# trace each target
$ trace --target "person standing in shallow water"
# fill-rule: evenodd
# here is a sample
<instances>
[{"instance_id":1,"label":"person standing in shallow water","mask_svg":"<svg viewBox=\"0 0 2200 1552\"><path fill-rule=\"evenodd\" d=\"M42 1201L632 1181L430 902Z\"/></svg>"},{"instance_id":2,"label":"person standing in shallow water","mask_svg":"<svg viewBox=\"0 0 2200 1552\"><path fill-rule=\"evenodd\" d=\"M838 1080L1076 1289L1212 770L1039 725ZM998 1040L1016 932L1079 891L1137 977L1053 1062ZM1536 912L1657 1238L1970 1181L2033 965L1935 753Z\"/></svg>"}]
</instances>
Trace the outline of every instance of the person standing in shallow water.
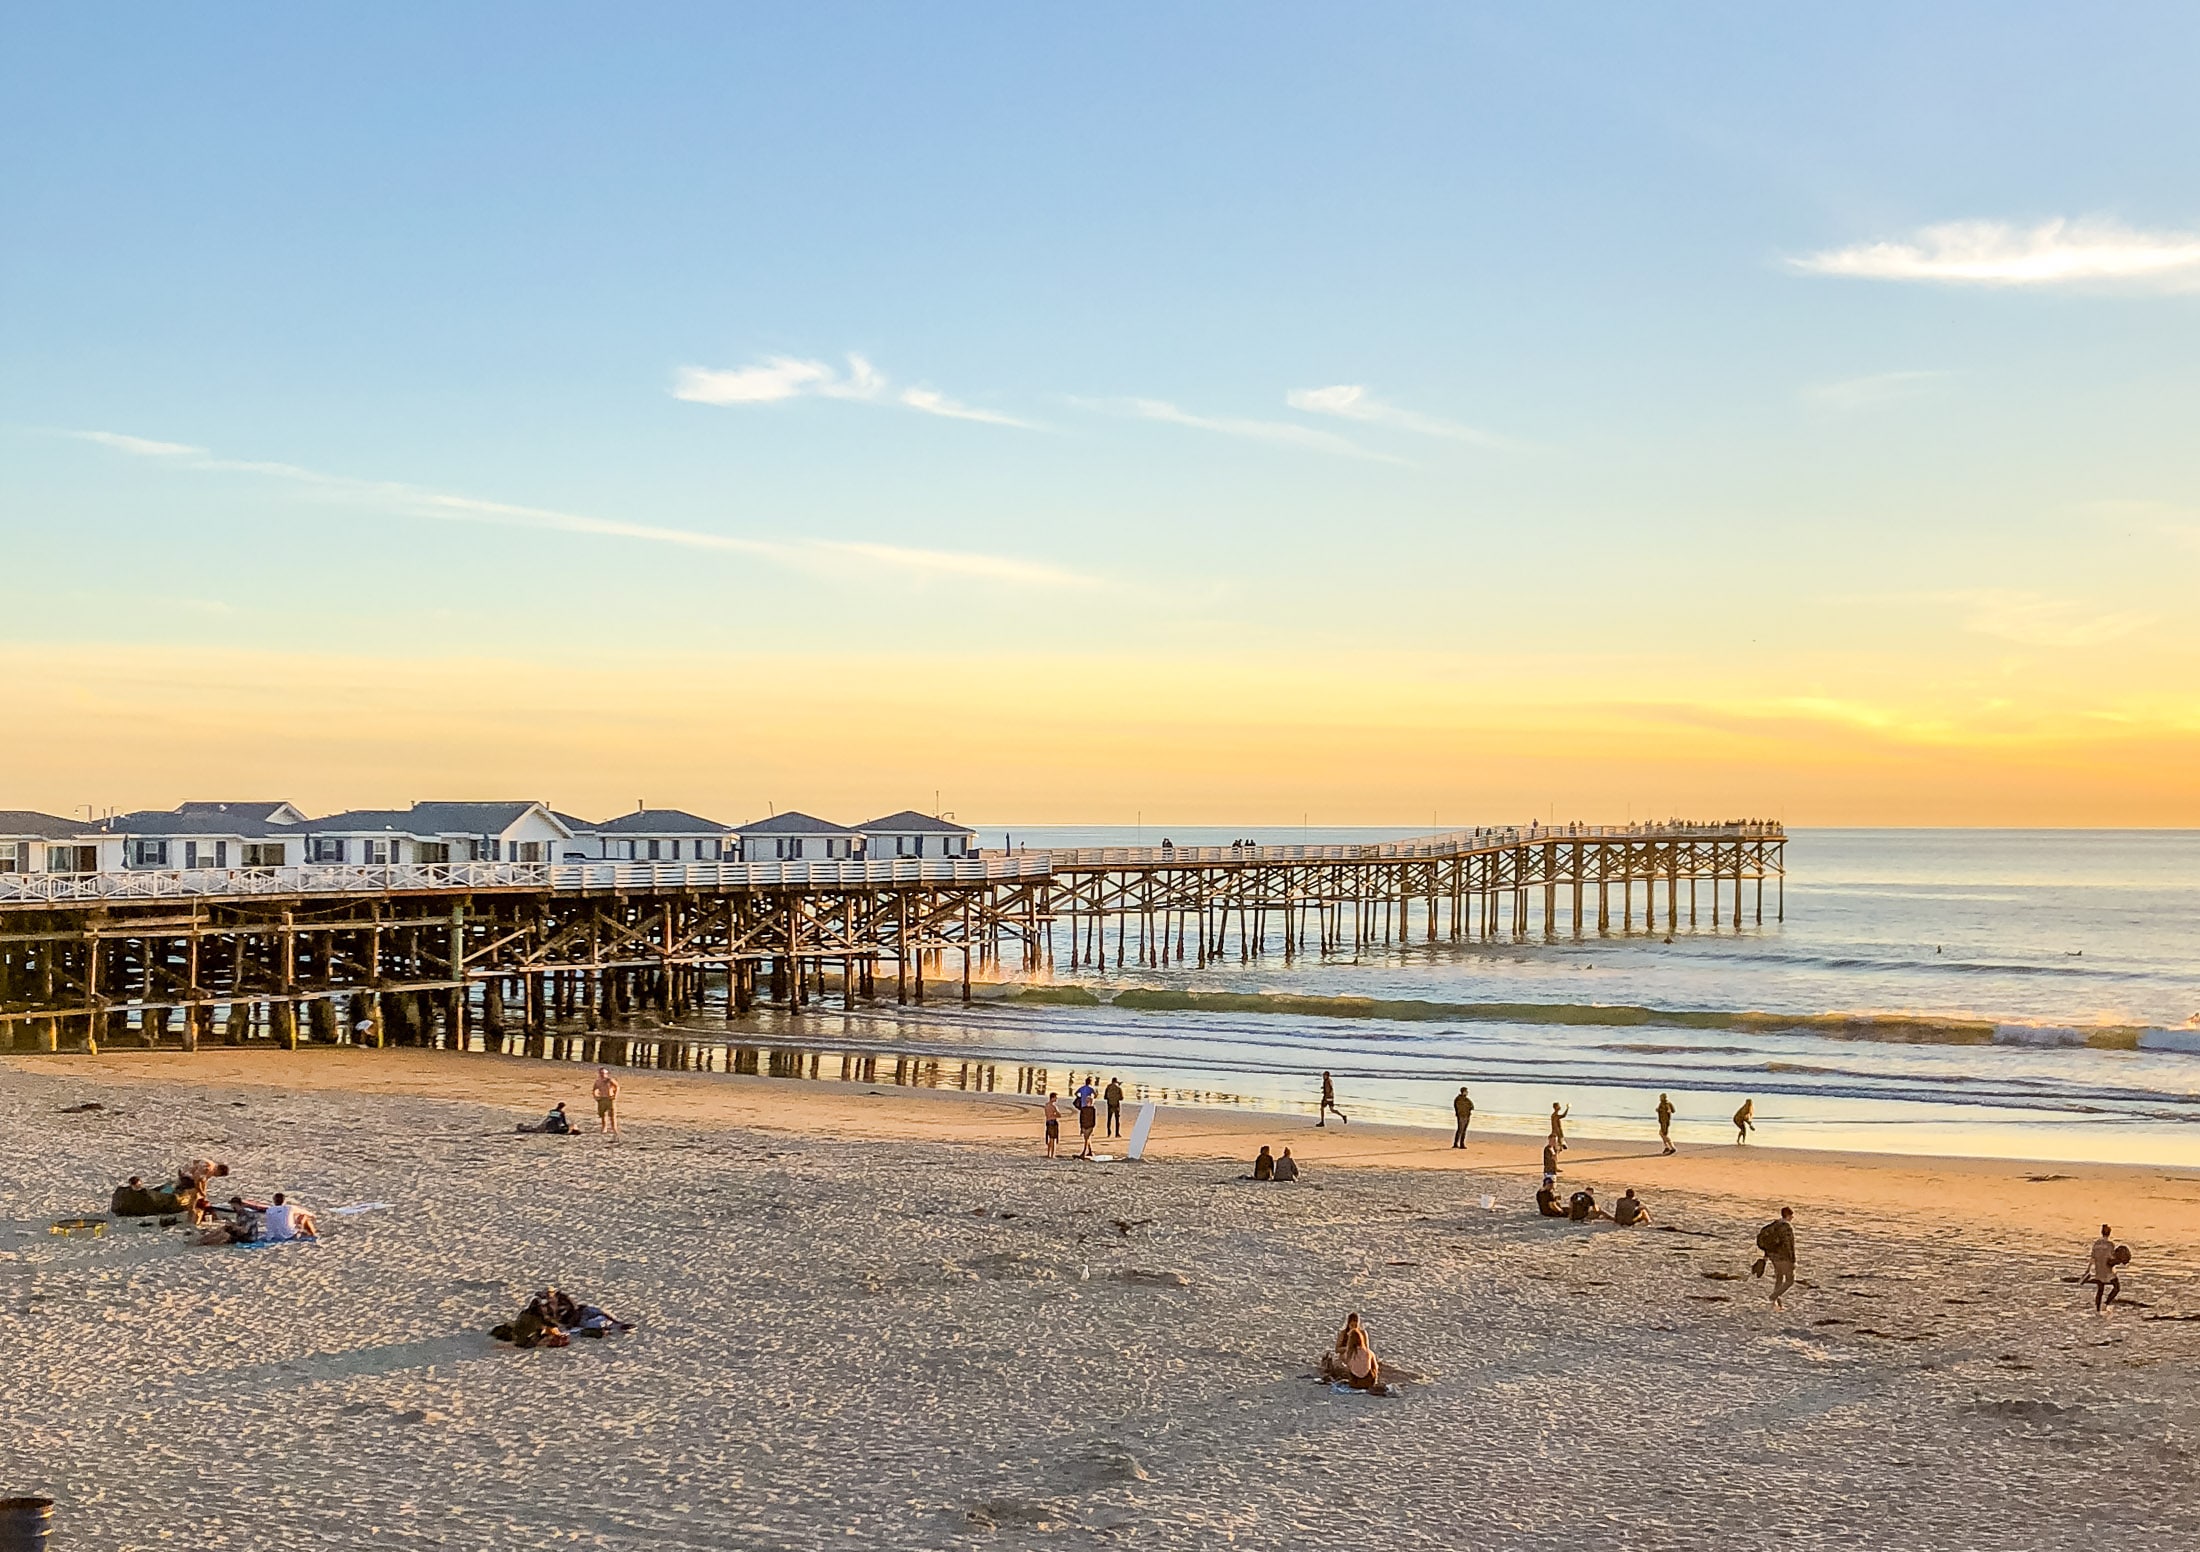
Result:
<instances>
[{"instance_id":1,"label":"person standing in shallow water","mask_svg":"<svg viewBox=\"0 0 2200 1552\"><path fill-rule=\"evenodd\" d=\"M1319 1105L1317 1127L1326 1127L1326 1114L1335 1113L1339 1116L1340 1123L1348 1124L1348 1118L1336 1105L1334 1088L1331 1073L1326 1070L1322 1073L1321 1094Z\"/></svg>"},{"instance_id":2,"label":"person standing in shallow water","mask_svg":"<svg viewBox=\"0 0 2200 1552\"><path fill-rule=\"evenodd\" d=\"M1474 1107L1467 1087L1462 1086L1453 1102L1456 1124L1452 1148L1461 1149L1466 1147L1467 1135Z\"/></svg>"},{"instance_id":3,"label":"person standing in shallow water","mask_svg":"<svg viewBox=\"0 0 2200 1552\"><path fill-rule=\"evenodd\" d=\"M1671 1155L1677 1151L1670 1137L1670 1126L1675 1110L1667 1094L1661 1093L1656 1110L1659 1135L1664 1154Z\"/></svg>"},{"instance_id":4,"label":"person standing in shallow water","mask_svg":"<svg viewBox=\"0 0 2200 1552\"><path fill-rule=\"evenodd\" d=\"M1733 1123L1737 1129L1737 1145L1746 1143L1754 1126L1753 1114L1754 1100L1746 1100L1733 1115Z\"/></svg>"}]
</instances>

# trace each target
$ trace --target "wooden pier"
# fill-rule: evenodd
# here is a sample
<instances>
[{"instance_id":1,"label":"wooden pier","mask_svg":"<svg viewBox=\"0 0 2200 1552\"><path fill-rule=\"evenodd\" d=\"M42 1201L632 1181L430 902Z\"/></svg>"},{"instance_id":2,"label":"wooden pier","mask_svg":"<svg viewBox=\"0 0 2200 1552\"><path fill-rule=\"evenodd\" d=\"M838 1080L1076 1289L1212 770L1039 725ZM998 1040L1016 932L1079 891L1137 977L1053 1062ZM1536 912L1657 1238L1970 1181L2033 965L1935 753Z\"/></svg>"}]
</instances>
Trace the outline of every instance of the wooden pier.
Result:
<instances>
[{"instance_id":1,"label":"wooden pier","mask_svg":"<svg viewBox=\"0 0 2200 1552\"><path fill-rule=\"evenodd\" d=\"M1764 921L1766 880L1774 882L1774 919L1784 919L1784 832L1776 823L1487 828L1367 846L1149 848L988 853L970 859L741 864L519 863L0 875L0 1049L53 1050L257 1041L433 1044L461 1049L492 1039L665 1020L711 1005L736 1018L763 1001L796 1012L835 992L847 1006L886 996L918 1002L949 973L966 1000L976 975L1056 975L1372 954L1408 944L1737 929Z\"/></svg>"}]
</instances>

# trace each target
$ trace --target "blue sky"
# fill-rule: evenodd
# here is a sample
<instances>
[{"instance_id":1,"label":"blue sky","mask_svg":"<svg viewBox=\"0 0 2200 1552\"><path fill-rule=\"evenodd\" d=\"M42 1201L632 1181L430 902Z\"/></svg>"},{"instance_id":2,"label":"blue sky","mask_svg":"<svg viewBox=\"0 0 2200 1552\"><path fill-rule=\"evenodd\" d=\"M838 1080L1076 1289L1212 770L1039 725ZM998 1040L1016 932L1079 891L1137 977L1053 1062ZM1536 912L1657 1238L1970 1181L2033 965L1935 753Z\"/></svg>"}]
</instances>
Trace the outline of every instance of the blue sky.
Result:
<instances>
[{"instance_id":1,"label":"blue sky","mask_svg":"<svg viewBox=\"0 0 2200 1552\"><path fill-rule=\"evenodd\" d=\"M1080 700L1161 740L1212 682L1253 715L1138 806L1228 817L1229 763L1312 724L1335 759L1433 727L1410 781L1333 789L1358 819L1526 802L1559 780L1523 749L1537 730L1584 810L1618 802L1609 708L1651 720L1623 743L1677 762L1653 794L1690 808L1771 789L1828 818L1956 817L1944 751L2027 771L2004 815L2177 817L2195 796L2174 781L2127 792L2089 743L2104 727L2161 758L2199 725L2182 616L2200 525L2192 436L2200 181L2189 75L2200 15L2174 7L1883 6L1664 10L1261 6L1106 8L437 8L16 11L0 28L0 572L11 574L0 651L84 737L20 755L24 801L99 788L133 714L218 681L339 684L386 735L388 665L499 664L505 679L612 670L669 687L665 727L715 754L692 778L739 788L751 758L801 770L798 750L714 745L734 683L958 682L981 702ZM1040 759L1021 785L942 747L924 757L1003 815L1114 818ZM264 737L300 789L345 789L351 753L282 746L282 705L228 697L217 742ZM625 759L609 744L531 755L567 783ZM1747 743L1709 779L1677 751L1702 726ZM1797 740L1848 786L1796 774ZM1243 803L1299 810L1256 782Z\"/></svg>"}]
</instances>

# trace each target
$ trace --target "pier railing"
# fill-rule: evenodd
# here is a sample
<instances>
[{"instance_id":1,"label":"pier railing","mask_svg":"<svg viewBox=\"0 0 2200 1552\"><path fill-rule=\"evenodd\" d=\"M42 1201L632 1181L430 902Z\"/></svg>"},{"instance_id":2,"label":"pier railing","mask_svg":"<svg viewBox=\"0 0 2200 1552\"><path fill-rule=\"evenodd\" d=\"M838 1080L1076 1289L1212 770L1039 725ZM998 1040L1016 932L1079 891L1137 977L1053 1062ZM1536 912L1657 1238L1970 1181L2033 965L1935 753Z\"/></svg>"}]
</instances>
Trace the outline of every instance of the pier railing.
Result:
<instances>
[{"instance_id":1,"label":"pier railing","mask_svg":"<svg viewBox=\"0 0 2200 1552\"><path fill-rule=\"evenodd\" d=\"M845 888L850 886L1003 881L1046 877L1052 871L1047 853L948 859L893 859L803 862L590 862L550 864L493 862L380 865L307 865L245 869L135 870L87 873L0 873L0 902L72 904L177 898L432 893L519 890L570 892L659 891L720 891L762 888Z\"/></svg>"},{"instance_id":2,"label":"pier railing","mask_svg":"<svg viewBox=\"0 0 2200 1552\"><path fill-rule=\"evenodd\" d=\"M1527 825L1460 830L1388 842L1339 845L1272 846L1056 848L1046 854L1061 868L1204 866L1235 863L1270 863L1312 861L1354 862L1453 857L1520 846L1594 839L1784 839L1784 828L1776 822L1753 821L1729 824L1647 823L1620 825Z\"/></svg>"}]
</instances>

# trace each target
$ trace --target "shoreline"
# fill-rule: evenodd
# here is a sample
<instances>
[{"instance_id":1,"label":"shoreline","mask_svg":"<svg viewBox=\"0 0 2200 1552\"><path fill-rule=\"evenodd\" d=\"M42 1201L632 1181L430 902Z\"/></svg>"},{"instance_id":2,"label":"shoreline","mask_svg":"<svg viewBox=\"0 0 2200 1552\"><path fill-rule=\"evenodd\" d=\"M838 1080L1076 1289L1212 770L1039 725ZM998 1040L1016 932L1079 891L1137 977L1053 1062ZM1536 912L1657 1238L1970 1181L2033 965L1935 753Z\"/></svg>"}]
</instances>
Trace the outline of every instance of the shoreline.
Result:
<instances>
[{"instance_id":1,"label":"shoreline","mask_svg":"<svg viewBox=\"0 0 2200 1552\"><path fill-rule=\"evenodd\" d=\"M1561 1190L1587 1182L1607 1201L1631 1186L1651 1201L1670 1195L1741 1207L1759 1203L1857 1214L1926 1235L1977 1229L2075 1256L2103 1220L2157 1252L2200 1253L2200 1168L1797 1149L1761 1143L1685 1146L1671 1157L1640 1141L1581 1134L1562 1158ZM584 1065L539 1058L423 1049L334 1047L301 1049L219 1048L193 1053L137 1050L82 1054L9 1053L0 1069L118 1089L226 1088L416 1099L487 1106L531 1122L562 1098L589 1146L594 1138ZM934 1142L1040 1161L1040 1096L817 1079L616 1067L622 1123L644 1131L664 1127L772 1132L819 1141ZM1290 1114L1164 1104L1158 1108L1148 1161L1249 1159L1260 1145L1289 1146L1310 1176L1331 1169L1463 1173L1518 1183L1524 1200L1540 1178L1540 1135L1476 1127L1465 1150L1451 1148L1449 1129L1373 1121L1320 1127ZM1076 1129L1069 1116L1060 1167L1075 1166Z\"/></svg>"}]
</instances>

